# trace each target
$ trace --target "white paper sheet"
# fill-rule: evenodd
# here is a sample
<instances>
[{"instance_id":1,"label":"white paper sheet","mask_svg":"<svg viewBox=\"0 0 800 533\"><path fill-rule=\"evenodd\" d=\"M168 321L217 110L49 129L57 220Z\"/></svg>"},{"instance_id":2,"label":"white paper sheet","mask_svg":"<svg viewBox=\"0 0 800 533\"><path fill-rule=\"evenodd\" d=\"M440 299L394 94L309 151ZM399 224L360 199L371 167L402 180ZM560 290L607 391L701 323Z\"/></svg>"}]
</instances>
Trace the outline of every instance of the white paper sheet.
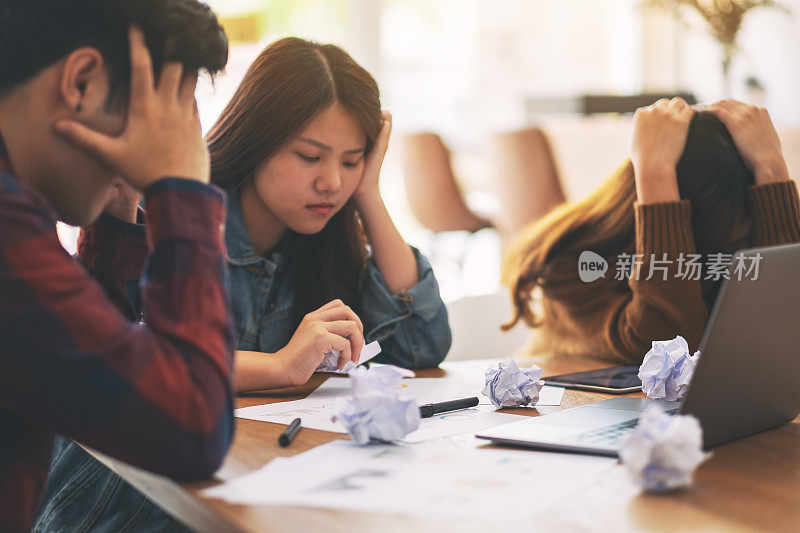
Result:
<instances>
[{"instance_id":1,"label":"white paper sheet","mask_svg":"<svg viewBox=\"0 0 800 533\"><path fill-rule=\"evenodd\" d=\"M460 391L460 382L452 378L405 378L396 387L397 391L417 400L420 404L437 402L455 399ZM306 399L313 400L320 400L324 399L333 400L338 397L350 395L350 385L349 378L335 376L331 376L309 395Z\"/></svg>"},{"instance_id":2,"label":"white paper sheet","mask_svg":"<svg viewBox=\"0 0 800 533\"><path fill-rule=\"evenodd\" d=\"M389 445L357 446L348 441L334 441L290 458L277 458L261 469L229 482L205 490L204 495L242 504L261 505L293 505L410 515L451 515L466 516L496 524L533 516L540 511L577 491L615 463L614 459L571 454L483 449L462 449L435 443L393 446Z\"/></svg>"},{"instance_id":3,"label":"white paper sheet","mask_svg":"<svg viewBox=\"0 0 800 533\"><path fill-rule=\"evenodd\" d=\"M539 395L539 399L533 407L540 406L557 406L561 404L564 392L564 388L545 385L541 390ZM487 398L487 402L491 403Z\"/></svg>"},{"instance_id":4,"label":"white paper sheet","mask_svg":"<svg viewBox=\"0 0 800 533\"><path fill-rule=\"evenodd\" d=\"M405 394L415 398L419 404L432 403L475 396L479 398L480 405L493 405L489 399L480 393L484 385L483 374L478 374L477 377L472 376L468 379L464 379L464 376L435 378L420 378L404 379L399 386ZM348 394L350 389L349 381L345 377L332 376L308 396L308 399L334 399L339 396ZM544 386L541 390L536 405L543 406L557 406L561 404L565 388L549 386Z\"/></svg>"},{"instance_id":5,"label":"white paper sheet","mask_svg":"<svg viewBox=\"0 0 800 533\"><path fill-rule=\"evenodd\" d=\"M429 418L422 418L417 430L408 434L404 440L405 442L414 443L465 433L475 433L504 423L518 421L524 416L497 412L493 409L486 409L479 405L478 407L438 414Z\"/></svg>"},{"instance_id":6,"label":"white paper sheet","mask_svg":"<svg viewBox=\"0 0 800 533\"><path fill-rule=\"evenodd\" d=\"M294 418L301 417L303 427L346 434L344 427L331 421L332 412L337 397L349 395L350 391L349 378L332 376L306 398L299 400L236 409L235 416L242 418L289 425ZM402 380L398 387L403 393L416 400L419 404L432 403L453 399L459 388L459 382L449 378L411 378ZM477 431L487 428L484 426L474 430ZM503 423L498 419L497 424Z\"/></svg>"},{"instance_id":7,"label":"white paper sheet","mask_svg":"<svg viewBox=\"0 0 800 533\"><path fill-rule=\"evenodd\" d=\"M479 375L473 384L458 377L428 378L404 378L398 386L404 394L415 399L418 404L432 403L473 396L480 397L480 404L476 408L448 413L422 420L418 430L408 435L405 440L409 442L417 442L469 432L477 432L502 424L519 420L521 416L496 411L490 400L480 394L483 377ZM331 376L305 399L242 408L235 410L235 417L287 425L297 418L301 418L303 427L339 433L347 433L342 425L332 422L331 418L336 398L350 393L349 377ZM560 405L564 392L563 388L545 386L541 391L538 405Z\"/></svg>"}]
</instances>

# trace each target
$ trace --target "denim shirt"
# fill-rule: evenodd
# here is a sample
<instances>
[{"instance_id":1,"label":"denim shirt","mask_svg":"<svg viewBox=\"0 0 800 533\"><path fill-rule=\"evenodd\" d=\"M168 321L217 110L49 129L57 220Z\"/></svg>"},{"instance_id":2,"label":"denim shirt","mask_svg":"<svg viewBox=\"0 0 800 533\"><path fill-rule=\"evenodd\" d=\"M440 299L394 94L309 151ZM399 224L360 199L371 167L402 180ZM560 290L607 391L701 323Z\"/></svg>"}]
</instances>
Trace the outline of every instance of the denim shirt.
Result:
<instances>
[{"instance_id":1,"label":"denim shirt","mask_svg":"<svg viewBox=\"0 0 800 533\"><path fill-rule=\"evenodd\" d=\"M445 357L452 342L446 308L439 294L438 284L428 261L418 250L412 248L417 264L419 282L408 290L392 294L373 258L368 257L359 279L359 310L364 329L366 342L380 341L382 352L374 361L412 368L436 367ZM266 258L257 255L251 245L237 192L230 192L225 237L228 252L232 306L237 337L237 350L274 353L287 345L296 328L292 314L294 295L289 275L292 268L292 254L281 244Z\"/></svg>"}]
</instances>

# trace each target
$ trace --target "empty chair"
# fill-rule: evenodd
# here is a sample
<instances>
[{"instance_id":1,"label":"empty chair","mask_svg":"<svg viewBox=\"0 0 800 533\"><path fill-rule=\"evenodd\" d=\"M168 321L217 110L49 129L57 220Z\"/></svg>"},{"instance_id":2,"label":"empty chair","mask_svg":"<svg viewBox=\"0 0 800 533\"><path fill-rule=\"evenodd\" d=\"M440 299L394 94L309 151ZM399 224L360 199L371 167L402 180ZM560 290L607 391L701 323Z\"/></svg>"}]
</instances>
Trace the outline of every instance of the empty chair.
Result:
<instances>
[{"instance_id":1,"label":"empty chair","mask_svg":"<svg viewBox=\"0 0 800 533\"><path fill-rule=\"evenodd\" d=\"M493 136L491 146L493 171L496 178L496 194L502 207L502 213L498 218L497 222L505 236L513 236L520 230L563 202L565 198L559 178L551 148L547 138L540 128L530 128L524 130L501 133Z\"/></svg>"},{"instance_id":2,"label":"empty chair","mask_svg":"<svg viewBox=\"0 0 800 533\"><path fill-rule=\"evenodd\" d=\"M401 136L402 154L402 162L407 198L413 214L423 226L435 232L454 231L464 231L474 232L492 225L490 221L473 212L466 203L454 175L449 151L439 136L432 132Z\"/></svg>"}]
</instances>

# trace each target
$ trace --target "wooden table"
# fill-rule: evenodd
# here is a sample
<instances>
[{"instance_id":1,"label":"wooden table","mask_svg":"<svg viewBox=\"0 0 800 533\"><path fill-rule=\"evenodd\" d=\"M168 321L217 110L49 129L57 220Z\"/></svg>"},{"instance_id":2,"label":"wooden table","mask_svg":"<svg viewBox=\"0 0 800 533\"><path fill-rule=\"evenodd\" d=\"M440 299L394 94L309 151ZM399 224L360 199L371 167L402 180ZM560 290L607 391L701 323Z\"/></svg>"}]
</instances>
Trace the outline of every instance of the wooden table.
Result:
<instances>
[{"instance_id":1,"label":"wooden table","mask_svg":"<svg viewBox=\"0 0 800 533\"><path fill-rule=\"evenodd\" d=\"M551 508L530 525L536 530L581 531L732 531L745 530L800 531L800 421L799 417L792 424L716 448L711 459L701 465L696 475L694 487L687 491L665 495L642 494L631 482L621 465L614 466L610 472L568 500ZM100 459L168 512L202 532L305 532L330 531L355 532L486 531L486 526L463 521L291 507L258 507L237 505L201 497L200 491L221 481L230 480L259 468L275 457L294 455L347 435L303 429L289 448L280 448L275 441L286 426L237 418L237 431L230 453L213 481L182 484L148 473L94 452ZM237 407L241 407L302 398L324 381L325 375L315 375L305 387L252 394L237 399ZM610 395L566 390L561 406L510 410L510 413L535 416L605 399ZM577 359L551 359L543 358L518 359L521 365L536 362L549 374L590 369L608 365ZM464 373L484 372L486 362L464 361L443 364L443 368L417 372L418 377L457 376Z\"/></svg>"}]
</instances>

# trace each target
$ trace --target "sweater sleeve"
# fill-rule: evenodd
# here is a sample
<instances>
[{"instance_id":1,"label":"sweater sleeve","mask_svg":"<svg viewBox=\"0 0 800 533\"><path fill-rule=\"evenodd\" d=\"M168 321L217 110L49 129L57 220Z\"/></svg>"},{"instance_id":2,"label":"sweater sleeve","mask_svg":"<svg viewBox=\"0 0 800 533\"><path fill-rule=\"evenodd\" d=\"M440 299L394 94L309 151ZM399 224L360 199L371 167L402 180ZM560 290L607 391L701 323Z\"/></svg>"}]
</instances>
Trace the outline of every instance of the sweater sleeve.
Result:
<instances>
[{"instance_id":1,"label":"sweater sleeve","mask_svg":"<svg viewBox=\"0 0 800 533\"><path fill-rule=\"evenodd\" d=\"M689 266L691 257L697 257L692 230L690 201L684 200L679 202L635 205L636 233L636 254L642 261L632 270L628 283L631 292L620 294L609 310L605 324L605 338L612 355L628 361L639 363L653 341L669 339L681 334L693 348L699 345L708 312L702 296L700 267L695 271Z\"/></svg>"},{"instance_id":2,"label":"sweater sleeve","mask_svg":"<svg viewBox=\"0 0 800 533\"><path fill-rule=\"evenodd\" d=\"M586 282L579 280L578 257L564 258L542 288L547 315L545 324L555 352L586 355L638 365L654 340L670 339L680 334L693 346L698 346L707 317L707 309L703 299L701 286L702 266L696 252L691 223L691 206L689 201L652 204L635 204L635 253L622 253L609 259L609 272L602 277Z\"/></svg>"},{"instance_id":3,"label":"sweater sleeve","mask_svg":"<svg viewBox=\"0 0 800 533\"><path fill-rule=\"evenodd\" d=\"M800 242L800 204L797 187L793 180L752 186L747 190L753 216L752 245L756 247L777 245Z\"/></svg>"}]
</instances>

